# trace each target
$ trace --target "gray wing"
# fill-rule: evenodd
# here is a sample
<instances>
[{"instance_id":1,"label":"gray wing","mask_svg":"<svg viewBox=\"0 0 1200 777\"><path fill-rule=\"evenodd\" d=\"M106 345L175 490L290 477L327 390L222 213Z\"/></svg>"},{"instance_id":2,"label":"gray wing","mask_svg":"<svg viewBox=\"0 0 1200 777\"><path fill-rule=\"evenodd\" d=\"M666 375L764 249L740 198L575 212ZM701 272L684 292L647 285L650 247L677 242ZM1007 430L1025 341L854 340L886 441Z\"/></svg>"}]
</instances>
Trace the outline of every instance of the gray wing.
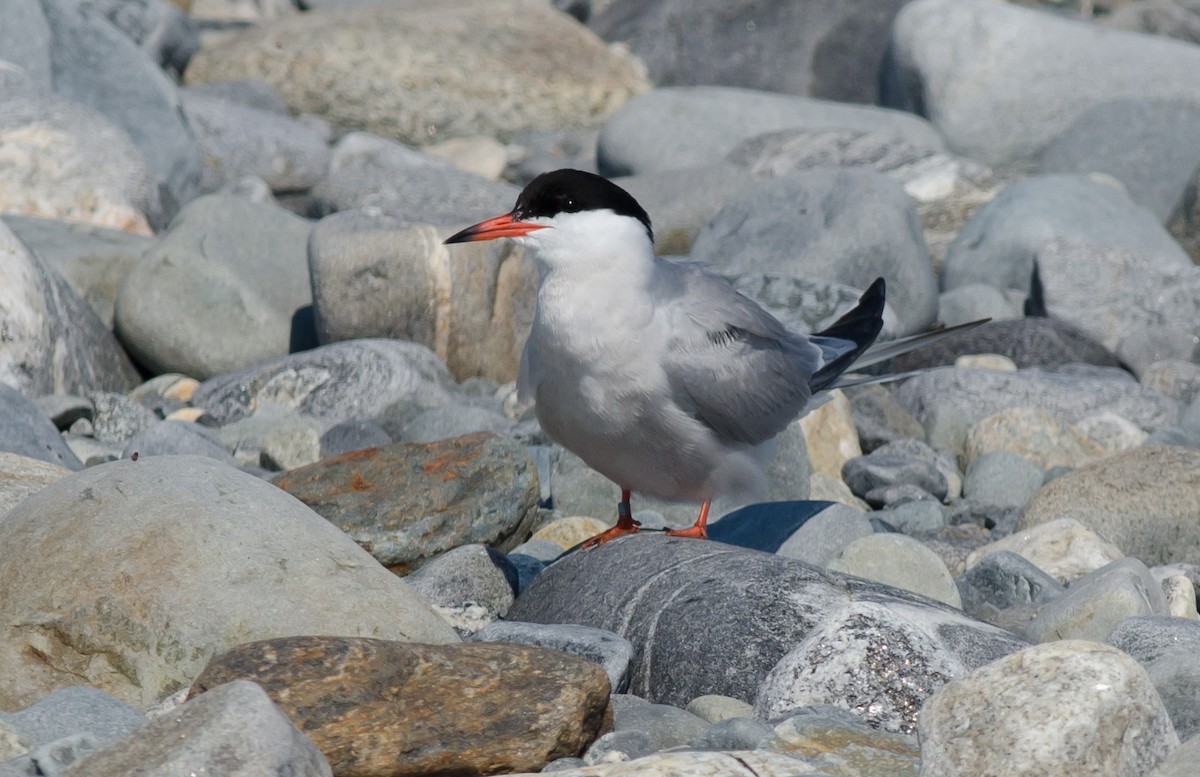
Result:
<instances>
[{"instance_id":1,"label":"gray wing","mask_svg":"<svg viewBox=\"0 0 1200 777\"><path fill-rule=\"evenodd\" d=\"M660 260L657 294L673 331L664 363L674 396L681 407L711 428L723 441L758 445L779 433L804 407L812 395L808 380L819 368L837 355L836 348L842 341L821 345L790 331L751 300L736 292L727 282L694 266Z\"/></svg>"}]
</instances>

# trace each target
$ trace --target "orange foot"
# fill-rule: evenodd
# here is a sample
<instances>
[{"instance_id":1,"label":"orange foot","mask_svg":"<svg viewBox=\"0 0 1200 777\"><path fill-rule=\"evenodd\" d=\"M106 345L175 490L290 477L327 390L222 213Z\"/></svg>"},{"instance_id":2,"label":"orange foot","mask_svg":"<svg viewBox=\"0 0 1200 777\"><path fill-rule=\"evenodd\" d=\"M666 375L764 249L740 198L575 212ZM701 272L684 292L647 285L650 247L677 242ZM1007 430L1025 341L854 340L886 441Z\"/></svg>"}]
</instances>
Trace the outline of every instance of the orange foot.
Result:
<instances>
[{"instance_id":1,"label":"orange foot","mask_svg":"<svg viewBox=\"0 0 1200 777\"><path fill-rule=\"evenodd\" d=\"M699 515L694 525L686 529L678 530L669 530L666 532L667 536L672 536L699 539L708 539L706 528L711 501L706 501L702 503Z\"/></svg>"},{"instance_id":2,"label":"orange foot","mask_svg":"<svg viewBox=\"0 0 1200 777\"><path fill-rule=\"evenodd\" d=\"M638 533L641 523L623 514L614 526L586 540L582 545L582 549L588 549L602 545L619 537Z\"/></svg>"}]
</instances>

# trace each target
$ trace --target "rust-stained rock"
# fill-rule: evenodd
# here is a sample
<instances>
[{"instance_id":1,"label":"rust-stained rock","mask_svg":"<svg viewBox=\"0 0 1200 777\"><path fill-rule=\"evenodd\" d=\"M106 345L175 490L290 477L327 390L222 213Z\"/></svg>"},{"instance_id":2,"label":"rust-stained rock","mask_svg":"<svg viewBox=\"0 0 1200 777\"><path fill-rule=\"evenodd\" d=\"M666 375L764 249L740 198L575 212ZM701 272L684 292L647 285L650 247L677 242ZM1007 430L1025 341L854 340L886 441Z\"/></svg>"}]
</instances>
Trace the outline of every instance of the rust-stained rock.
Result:
<instances>
[{"instance_id":1,"label":"rust-stained rock","mask_svg":"<svg viewBox=\"0 0 1200 777\"><path fill-rule=\"evenodd\" d=\"M430 558L458 546L473 543L487 544L506 552L525 540L534 520L539 489L536 468L518 441L482 433L427 444L404 443L342 454L291 471L274 481L348 534L383 564L399 574L411 571Z\"/></svg>"},{"instance_id":2,"label":"rust-stained rock","mask_svg":"<svg viewBox=\"0 0 1200 777\"><path fill-rule=\"evenodd\" d=\"M597 736L611 728L608 679L601 666L557 651L525 645L484 643L449 646L412 644L363 638L298 637L247 643L213 659L192 685L191 695L240 678L255 681L326 756L338 777L362 775L478 775L537 770L554 758L580 755Z\"/></svg>"}]
</instances>

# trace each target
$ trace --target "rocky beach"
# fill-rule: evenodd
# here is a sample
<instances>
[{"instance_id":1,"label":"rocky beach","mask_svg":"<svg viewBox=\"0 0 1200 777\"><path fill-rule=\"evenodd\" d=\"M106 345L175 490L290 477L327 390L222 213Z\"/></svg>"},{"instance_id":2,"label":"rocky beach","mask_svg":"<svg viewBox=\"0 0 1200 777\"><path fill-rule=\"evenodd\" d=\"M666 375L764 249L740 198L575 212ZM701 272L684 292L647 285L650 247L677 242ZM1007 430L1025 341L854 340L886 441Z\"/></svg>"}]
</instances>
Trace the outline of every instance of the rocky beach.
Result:
<instances>
[{"instance_id":1,"label":"rocky beach","mask_svg":"<svg viewBox=\"0 0 1200 777\"><path fill-rule=\"evenodd\" d=\"M0 0L0 776L404 777L552 773L566 777L1192 777L1200 747L1200 1L843 0L839 2L681 0ZM838 390L780 434L762 502L715 502L709 542L646 531L581 552L575 546L615 522L619 488L548 437L514 385L539 286L533 259L512 241L442 244L464 226L506 212L535 175L564 167L601 173L629 191L649 213L660 255L705 264L798 333L833 323L878 276L888 281L882 341L987 318L991 320L884 364L904 379ZM643 530L691 525L697 507L633 496Z\"/></svg>"}]
</instances>

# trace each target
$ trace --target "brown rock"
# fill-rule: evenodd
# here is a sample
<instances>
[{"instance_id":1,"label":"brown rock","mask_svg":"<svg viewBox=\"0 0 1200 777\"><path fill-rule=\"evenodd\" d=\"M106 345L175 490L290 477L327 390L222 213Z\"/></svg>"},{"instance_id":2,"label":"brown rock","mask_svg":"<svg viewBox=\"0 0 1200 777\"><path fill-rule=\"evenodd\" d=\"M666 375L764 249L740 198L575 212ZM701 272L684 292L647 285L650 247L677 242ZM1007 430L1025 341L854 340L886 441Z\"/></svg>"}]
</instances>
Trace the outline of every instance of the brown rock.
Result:
<instances>
[{"instance_id":1,"label":"brown rock","mask_svg":"<svg viewBox=\"0 0 1200 777\"><path fill-rule=\"evenodd\" d=\"M411 571L433 556L467 543L487 544L506 552L526 539L535 518L539 490L536 468L519 442L483 433L430 443L403 443L341 454L289 472L274 482L340 528L392 571L403 574Z\"/></svg>"},{"instance_id":2,"label":"brown rock","mask_svg":"<svg viewBox=\"0 0 1200 777\"><path fill-rule=\"evenodd\" d=\"M830 393L829 401L802 417L799 422L803 431L813 472L840 478L843 464L849 460L863 455L853 417L850 402L841 390L835 390Z\"/></svg>"},{"instance_id":3,"label":"brown rock","mask_svg":"<svg viewBox=\"0 0 1200 777\"><path fill-rule=\"evenodd\" d=\"M611 727L608 678L600 665L546 648L502 643L480 643L449 646L422 645L361 638L296 637L243 644L212 660L192 686L191 695L236 679L249 679L263 687L271 698L323 752L337 775L476 775L538 769L554 758L580 755L593 740Z\"/></svg>"}]
</instances>

